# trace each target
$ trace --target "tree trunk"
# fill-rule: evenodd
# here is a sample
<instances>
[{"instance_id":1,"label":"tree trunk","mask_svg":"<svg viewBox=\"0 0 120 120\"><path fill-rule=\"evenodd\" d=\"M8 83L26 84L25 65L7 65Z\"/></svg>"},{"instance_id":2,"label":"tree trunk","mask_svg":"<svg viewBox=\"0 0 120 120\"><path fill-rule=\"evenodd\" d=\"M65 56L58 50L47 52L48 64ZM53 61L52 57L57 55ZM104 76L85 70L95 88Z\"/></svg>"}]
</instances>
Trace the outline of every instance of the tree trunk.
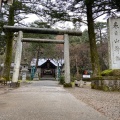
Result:
<instances>
[{"instance_id":1,"label":"tree trunk","mask_svg":"<svg viewBox=\"0 0 120 120\"><path fill-rule=\"evenodd\" d=\"M94 26L93 16L91 15L93 15L92 10L92 1L91 1L86 4L87 10L87 15L88 29L89 39L90 45L91 59L92 66L93 72L93 76L99 76L100 74L100 67L98 54L97 49L95 37Z\"/></svg>"},{"instance_id":2,"label":"tree trunk","mask_svg":"<svg viewBox=\"0 0 120 120\"><path fill-rule=\"evenodd\" d=\"M39 58L39 49L37 52L36 64L36 71L37 71Z\"/></svg>"},{"instance_id":3,"label":"tree trunk","mask_svg":"<svg viewBox=\"0 0 120 120\"><path fill-rule=\"evenodd\" d=\"M3 73L3 75L2 75L6 80L10 80L10 70L12 57L12 53L13 39L13 33L9 32L7 32L6 35L7 35L6 46L6 52L5 56L6 54L5 59ZM14 25L14 10L13 6L10 6L9 13L8 21L8 25Z\"/></svg>"},{"instance_id":4,"label":"tree trunk","mask_svg":"<svg viewBox=\"0 0 120 120\"><path fill-rule=\"evenodd\" d=\"M79 77L79 69L78 64L77 55L75 59L76 63L76 76Z\"/></svg>"},{"instance_id":5,"label":"tree trunk","mask_svg":"<svg viewBox=\"0 0 120 120\"><path fill-rule=\"evenodd\" d=\"M39 58L40 52L40 45L39 45L37 50L36 61L36 70L37 72Z\"/></svg>"}]
</instances>

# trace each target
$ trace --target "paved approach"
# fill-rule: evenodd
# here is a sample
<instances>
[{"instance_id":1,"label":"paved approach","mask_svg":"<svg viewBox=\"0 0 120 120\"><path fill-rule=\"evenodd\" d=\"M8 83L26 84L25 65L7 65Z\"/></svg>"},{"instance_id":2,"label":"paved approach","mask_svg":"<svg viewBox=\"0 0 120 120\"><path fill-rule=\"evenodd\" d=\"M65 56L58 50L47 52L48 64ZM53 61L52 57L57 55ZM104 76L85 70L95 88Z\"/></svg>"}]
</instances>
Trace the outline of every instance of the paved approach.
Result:
<instances>
[{"instance_id":1,"label":"paved approach","mask_svg":"<svg viewBox=\"0 0 120 120\"><path fill-rule=\"evenodd\" d=\"M78 100L72 95L63 88L60 86L59 86L57 81L35 81L31 84L22 86L22 87L12 90L10 92L3 94L0 95L0 120L107 120L107 118L97 111L90 107L86 104Z\"/></svg>"}]
</instances>

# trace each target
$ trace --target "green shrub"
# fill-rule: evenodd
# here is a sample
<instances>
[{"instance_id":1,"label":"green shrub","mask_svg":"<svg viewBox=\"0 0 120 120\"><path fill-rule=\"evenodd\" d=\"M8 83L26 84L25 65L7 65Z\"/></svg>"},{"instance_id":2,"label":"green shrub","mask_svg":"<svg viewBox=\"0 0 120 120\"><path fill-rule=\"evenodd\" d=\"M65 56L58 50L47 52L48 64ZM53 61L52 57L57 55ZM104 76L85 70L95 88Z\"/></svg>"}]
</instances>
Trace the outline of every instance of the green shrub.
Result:
<instances>
[{"instance_id":1,"label":"green shrub","mask_svg":"<svg viewBox=\"0 0 120 120\"><path fill-rule=\"evenodd\" d=\"M64 87L72 87L72 83L64 83Z\"/></svg>"},{"instance_id":2,"label":"green shrub","mask_svg":"<svg viewBox=\"0 0 120 120\"><path fill-rule=\"evenodd\" d=\"M76 77L72 76L71 77L71 82L74 82L76 79Z\"/></svg>"},{"instance_id":3,"label":"green shrub","mask_svg":"<svg viewBox=\"0 0 120 120\"><path fill-rule=\"evenodd\" d=\"M59 83L63 85L65 82L64 76L61 76L59 79Z\"/></svg>"}]
</instances>

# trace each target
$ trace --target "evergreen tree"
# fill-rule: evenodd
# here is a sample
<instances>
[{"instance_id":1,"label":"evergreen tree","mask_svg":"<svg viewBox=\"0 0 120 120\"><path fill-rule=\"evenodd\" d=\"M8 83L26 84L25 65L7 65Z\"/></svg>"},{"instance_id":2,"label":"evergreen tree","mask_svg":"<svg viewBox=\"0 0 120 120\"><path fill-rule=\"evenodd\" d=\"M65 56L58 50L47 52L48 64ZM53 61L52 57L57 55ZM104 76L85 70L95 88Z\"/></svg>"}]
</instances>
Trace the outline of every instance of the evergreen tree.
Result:
<instances>
[{"instance_id":1,"label":"evergreen tree","mask_svg":"<svg viewBox=\"0 0 120 120\"><path fill-rule=\"evenodd\" d=\"M4 7L3 12L3 16L7 21L7 25L14 26L16 24L21 24L20 21L26 18L25 15L25 14L30 13L32 12L30 8L31 8L31 4L32 5L30 0L13 0L13 4L10 6L2 6ZM7 80L11 79L10 78L10 69L12 57L12 53L13 39L13 35L14 37L13 33L9 32L7 32L6 35L6 55L4 65L3 74L2 76Z\"/></svg>"}]
</instances>

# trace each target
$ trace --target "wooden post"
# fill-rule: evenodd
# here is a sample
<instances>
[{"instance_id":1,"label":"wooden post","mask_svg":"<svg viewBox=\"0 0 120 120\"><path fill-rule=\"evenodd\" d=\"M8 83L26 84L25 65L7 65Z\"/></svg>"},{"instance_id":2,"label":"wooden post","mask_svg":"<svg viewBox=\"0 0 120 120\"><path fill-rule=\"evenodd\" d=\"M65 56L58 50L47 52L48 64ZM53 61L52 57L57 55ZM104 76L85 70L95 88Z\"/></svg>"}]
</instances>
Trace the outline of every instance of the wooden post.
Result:
<instances>
[{"instance_id":1,"label":"wooden post","mask_svg":"<svg viewBox=\"0 0 120 120\"><path fill-rule=\"evenodd\" d=\"M11 86L13 87L17 87L18 86L18 82L19 72L21 59L22 49L22 44L21 40L23 36L23 32L21 31L19 31L17 42L16 50L14 63L14 67L12 81Z\"/></svg>"},{"instance_id":2,"label":"wooden post","mask_svg":"<svg viewBox=\"0 0 120 120\"><path fill-rule=\"evenodd\" d=\"M69 52L69 38L68 34L64 34L64 57L65 71L65 83L70 83L70 65Z\"/></svg>"}]
</instances>

